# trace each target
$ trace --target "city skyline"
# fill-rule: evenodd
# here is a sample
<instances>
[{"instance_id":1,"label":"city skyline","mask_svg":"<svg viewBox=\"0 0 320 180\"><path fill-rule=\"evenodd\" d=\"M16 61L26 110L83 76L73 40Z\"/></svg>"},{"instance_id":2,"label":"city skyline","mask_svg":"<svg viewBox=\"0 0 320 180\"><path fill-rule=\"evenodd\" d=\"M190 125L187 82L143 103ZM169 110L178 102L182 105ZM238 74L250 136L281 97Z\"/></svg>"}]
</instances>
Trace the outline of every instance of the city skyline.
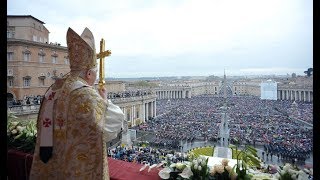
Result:
<instances>
[{"instance_id":1,"label":"city skyline","mask_svg":"<svg viewBox=\"0 0 320 180\"><path fill-rule=\"evenodd\" d=\"M222 75L225 68L227 75L283 75L295 73L302 76L308 68L313 67L313 47L312 43L313 35L313 5L312 1L292 0L258 2L249 0L241 1L172 1L116 1L118 2L94 0L89 7L87 1L28 1L24 0L20 2L8 1L8 15L31 15L44 22L50 33L49 41L61 43L61 45L66 46L66 32L69 26L80 35L86 26L92 31L95 38L97 50L101 38L106 39L106 49L111 49L112 55L106 59L106 77L124 78L131 77L196 76Z\"/></svg>"}]
</instances>

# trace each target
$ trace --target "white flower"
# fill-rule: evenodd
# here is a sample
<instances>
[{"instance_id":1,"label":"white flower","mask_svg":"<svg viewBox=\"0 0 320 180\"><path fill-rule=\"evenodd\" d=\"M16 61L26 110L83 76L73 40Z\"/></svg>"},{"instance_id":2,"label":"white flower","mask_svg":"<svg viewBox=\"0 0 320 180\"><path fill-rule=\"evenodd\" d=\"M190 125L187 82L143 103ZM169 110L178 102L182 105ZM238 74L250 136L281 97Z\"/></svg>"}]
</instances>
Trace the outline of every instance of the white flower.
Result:
<instances>
[{"instance_id":1,"label":"white flower","mask_svg":"<svg viewBox=\"0 0 320 180\"><path fill-rule=\"evenodd\" d=\"M198 170L201 171L202 167L200 166L198 166Z\"/></svg>"},{"instance_id":2,"label":"white flower","mask_svg":"<svg viewBox=\"0 0 320 180\"><path fill-rule=\"evenodd\" d=\"M232 171L232 167L230 166L225 166L225 169L230 173Z\"/></svg>"},{"instance_id":3,"label":"white flower","mask_svg":"<svg viewBox=\"0 0 320 180\"><path fill-rule=\"evenodd\" d=\"M291 177L293 180L296 180L297 179L295 174L292 174Z\"/></svg>"},{"instance_id":4,"label":"white flower","mask_svg":"<svg viewBox=\"0 0 320 180\"><path fill-rule=\"evenodd\" d=\"M18 125L16 128L18 132L22 132L22 131L24 128L23 127Z\"/></svg>"},{"instance_id":5,"label":"white flower","mask_svg":"<svg viewBox=\"0 0 320 180\"><path fill-rule=\"evenodd\" d=\"M301 169L299 172L298 180L301 180L308 179L308 175L303 171Z\"/></svg>"},{"instance_id":6,"label":"white flower","mask_svg":"<svg viewBox=\"0 0 320 180\"><path fill-rule=\"evenodd\" d=\"M215 168L214 167L210 170L210 174L213 176L216 172Z\"/></svg>"},{"instance_id":7,"label":"white flower","mask_svg":"<svg viewBox=\"0 0 320 180\"><path fill-rule=\"evenodd\" d=\"M199 165L202 161L202 159L200 158L198 159L197 160L197 161Z\"/></svg>"},{"instance_id":8,"label":"white flower","mask_svg":"<svg viewBox=\"0 0 320 180\"><path fill-rule=\"evenodd\" d=\"M202 156L202 160L204 160L204 161L208 159L206 158L208 157Z\"/></svg>"},{"instance_id":9,"label":"white flower","mask_svg":"<svg viewBox=\"0 0 320 180\"><path fill-rule=\"evenodd\" d=\"M224 166L222 165L217 165L215 166L214 167L216 172L219 172L217 173L222 174L224 171Z\"/></svg>"},{"instance_id":10,"label":"white flower","mask_svg":"<svg viewBox=\"0 0 320 180\"><path fill-rule=\"evenodd\" d=\"M14 129L10 132L14 135L17 134L17 130L15 129Z\"/></svg>"},{"instance_id":11,"label":"white flower","mask_svg":"<svg viewBox=\"0 0 320 180\"><path fill-rule=\"evenodd\" d=\"M183 169L185 165L182 163L176 163L176 168L180 170L184 170Z\"/></svg>"},{"instance_id":12,"label":"white flower","mask_svg":"<svg viewBox=\"0 0 320 180\"><path fill-rule=\"evenodd\" d=\"M19 122L15 122L17 121L11 123L12 126L17 126Z\"/></svg>"},{"instance_id":13,"label":"white flower","mask_svg":"<svg viewBox=\"0 0 320 180\"><path fill-rule=\"evenodd\" d=\"M157 166L157 164L153 164L153 165L149 167L148 171L149 173L151 169Z\"/></svg>"},{"instance_id":14,"label":"white flower","mask_svg":"<svg viewBox=\"0 0 320 180\"><path fill-rule=\"evenodd\" d=\"M197 160L195 158L193 161L193 164L197 164Z\"/></svg>"},{"instance_id":15,"label":"white flower","mask_svg":"<svg viewBox=\"0 0 320 180\"><path fill-rule=\"evenodd\" d=\"M149 165L150 164L144 164L146 165L142 166L143 167L139 170L140 172L147 168Z\"/></svg>"},{"instance_id":16,"label":"white flower","mask_svg":"<svg viewBox=\"0 0 320 180\"><path fill-rule=\"evenodd\" d=\"M198 170L196 169L198 169L198 165L196 163L194 166L194 169Z\"/></svg>"},{"instance_id":17,"label":"white flower","mask_svg":"<svg viewBox=\"0 0 320 180\"><path fill-rule=\"evenodd\" d=\"M190 167L186 166L188 167L184 168L184 171L183 169L182 173L179 174L180 176L186 179L189 179L193 174L193 172L192 172Z\"/></svg>"},{"instance_id":18,"label":"white flower","mask_svg":"<svg viewBox=\"0 0 320 180\"><path fill-rule=\"evenodd\" d=\"M223 166L227 166L229 161L228 159L223 159L221 163Z\"/></svg>"},{"instance_id":19,"label":"white flower","mask_svg":"<svg viewBox=\"0 0 320 180\"><path fill-rule=\"evenodd\" d=\"M289 171L287 170L291 169L291 165L287 163L286 163L284 167L283 168L284 171Z\"/></svg>"},{"instance_id":20,"label":"white flower","mask_svg":"<svg viewBox=\"0 0 320 180\"><path fill-rule=\"evenodd\" d=\"M170 177L170 175L171 169L167 167L165 168L160 171L159 170L158 176L159 174L160 178L165 179L169 179Z\"/></svg>"}]
</instances>

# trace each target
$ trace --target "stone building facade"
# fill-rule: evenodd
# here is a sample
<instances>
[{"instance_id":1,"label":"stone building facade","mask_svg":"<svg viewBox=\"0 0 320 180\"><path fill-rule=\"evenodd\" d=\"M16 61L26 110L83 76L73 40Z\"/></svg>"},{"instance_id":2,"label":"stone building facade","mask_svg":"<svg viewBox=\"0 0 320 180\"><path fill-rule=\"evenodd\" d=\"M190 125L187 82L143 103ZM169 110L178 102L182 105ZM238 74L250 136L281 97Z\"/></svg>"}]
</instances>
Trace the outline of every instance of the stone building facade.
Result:
<instances>
[{"instance_id":1,"label":"stone building facade","mask_svg":"<svg viewBox=\"0 0 320 180\"><path fill-rule=\"evenodd\" d=\"M245 95L260 96L261 94L261 90L260 86L261 80L239 80L234 82L233 81L232 90L232 94L235 95Z\"/></svg>"},{"instance_id":2,"label":"stone building facade","mask_svg":"<svg viewBox=\"0 0 320 180\"><path fill-rule=\"evenodd\" d=\"M171 99L186 98L190 98L194 96L197 96L207 94L217 95L219 92L221 84L221 81L216 81L214 82L188 82L178 83L168 84L158 87L154 89L156 93L157 97L157 99Z\"/></svg>"},{"instance_id":3,"label":"stone building facade","mask_svg":"<svg viewBox=\"0 0 320 180\"><path fill-rule=\"evenodd\" d=\"M277 83L277 99L280 100L303 101L306 102L312 102L313 100L313 76L309 77L305 76L297 76L297 77L282 79L274 79ZM259 79L253 80L248 79L250 80L239 80L233 83L233 88L232 86L233 94L234 95L248 95L261 97L261 88L260 83L263 81Z\"/></svg>"},{"instance_id":4,"label":"stone building facade","mask_svg":"<svg viewBox=\"0 0 320 180\"><path fill-rule=\"evenodd\" d=\"M9 16L7 18L7 94L8 100L12 99L24 101L28 97L42 96L50 85L54 82L55 78L63 76L70 71L67 48L55 43L49 43L49 32L45 27L43 22L32 16Z\"/></svg>"},{"instance_id":5,"label":"stone building facade","mask_svg":"<svg viewBox=\"0 0 320 180\"><path fill-rule=\"evenodd\" d=\"M313 102L313 76L309 77L305 76L298 76L298 77L282 80L278 83L277 92L277 99L282 100L300 101L309 102Z\"/></svg>"}]
</instances>

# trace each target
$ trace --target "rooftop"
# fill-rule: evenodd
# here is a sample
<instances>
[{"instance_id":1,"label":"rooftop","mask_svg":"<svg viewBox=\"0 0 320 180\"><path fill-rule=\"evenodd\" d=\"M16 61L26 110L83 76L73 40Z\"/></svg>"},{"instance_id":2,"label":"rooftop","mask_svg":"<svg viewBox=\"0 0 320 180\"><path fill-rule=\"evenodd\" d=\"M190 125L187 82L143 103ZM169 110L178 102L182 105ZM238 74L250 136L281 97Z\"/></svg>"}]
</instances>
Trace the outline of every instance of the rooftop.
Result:
<instances>
[{"instance_id":1,"label":"rooftop","mask_svg":"<svg viewBox=\"0 0 320 180\"><path fill-rule=\"evenodd\" d=\"M7 15L7 18L32 18L39 22L43 24L46 24L44 22L30 15Z\"/></svg>"}]
</instances>

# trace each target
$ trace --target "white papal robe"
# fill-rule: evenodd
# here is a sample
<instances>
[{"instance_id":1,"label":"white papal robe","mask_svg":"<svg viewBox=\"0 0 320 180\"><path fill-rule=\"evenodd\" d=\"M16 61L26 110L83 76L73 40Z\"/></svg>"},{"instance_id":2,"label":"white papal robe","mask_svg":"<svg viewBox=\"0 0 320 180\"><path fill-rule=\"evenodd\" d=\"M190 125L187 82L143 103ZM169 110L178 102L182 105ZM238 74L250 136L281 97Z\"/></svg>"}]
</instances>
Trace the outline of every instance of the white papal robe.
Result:
<instances>
[{"instance_id":1,"label":"white papal robe","mask_svg":"<svg viewBox=\"0 0 320 180\"><path fill-rule=\"evenodd\" d=\"M109 179L107 157L106 142L116 137L124 123L124 115L120 108L109 101L104 100L94 88L90 86L81 77L73 77L71 75L64 79L58 80L49 88L41 105L37 122L37 131L38 133L30 176L30 180L41 179L53 179L57 180L82 179L92 179L96 180L105 179ZM52 124L53 126L53 134L52 143L53 147L52 156L46 164L40 160L39 153L40 142L46 144L48 136L42 137L40 132ZM52 102L53 106L47 106ZM48 141L50 143L50 135Z\"/></svg>"}]
</instances>

